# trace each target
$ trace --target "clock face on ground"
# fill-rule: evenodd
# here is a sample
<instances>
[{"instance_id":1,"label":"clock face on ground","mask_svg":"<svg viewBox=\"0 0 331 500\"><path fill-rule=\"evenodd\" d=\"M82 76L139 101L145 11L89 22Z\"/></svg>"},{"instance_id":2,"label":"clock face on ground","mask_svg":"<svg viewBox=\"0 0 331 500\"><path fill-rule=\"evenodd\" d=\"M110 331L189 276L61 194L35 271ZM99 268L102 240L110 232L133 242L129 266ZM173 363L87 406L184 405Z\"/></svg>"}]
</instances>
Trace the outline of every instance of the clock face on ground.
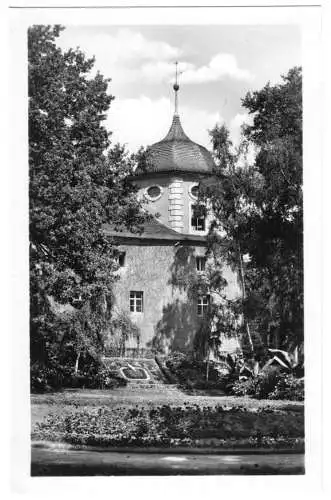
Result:
<instances>
[{"instance_id":1,"label":"clock face on ground","mask_svg":"<svg viewBox=\"0 0 331 500\"><path fill-rule=\"evenodd\" d=\"M122 372L126 379L133 380L148 380L148 376L145 369L141 368L131 367L124 367L123 369L122 367Z\"/></svg>"}]
</instances>

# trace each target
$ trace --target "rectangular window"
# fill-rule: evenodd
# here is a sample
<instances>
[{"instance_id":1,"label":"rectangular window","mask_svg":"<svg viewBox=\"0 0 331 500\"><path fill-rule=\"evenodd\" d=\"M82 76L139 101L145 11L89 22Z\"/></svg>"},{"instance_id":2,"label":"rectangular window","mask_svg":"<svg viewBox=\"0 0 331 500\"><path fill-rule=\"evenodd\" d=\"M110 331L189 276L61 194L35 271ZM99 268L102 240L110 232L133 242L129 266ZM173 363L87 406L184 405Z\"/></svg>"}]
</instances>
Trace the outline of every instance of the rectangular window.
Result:
<instances>
[{"instance_id":1,"label":"rectangular window","mask_svg":"<svg viewBox=\"0 0 331 500\"><path fill-rule=\"evenodd\" d=\"M192 207L191 226L194 231L205 231L205 216L203 212L204 208L200 206L195 204Z\"/></svg>"},{"instance_id":2,"label":"rectangular window","mask_svg":"<svg viewBox=\"0 0 331 500\"><path fill-rule=\"evenodd\" d=\"M126 253L124 252L120 252L118 257L118 261L119 267L124 267L125 265L125 261Z\"/></svg>"},{"instance_id":3,"label":"rectangular window","mask_svg":"<svg viewBox=\"0 0 331 500\"><path fill-rule=\"evenodd\" d=\"M205 316L208 311L209 307L210 300L210 296L208 295L198 296L197 314L201 317Z\"/></svg>"},{"instance_id":4,"label":"rectangular window","mask_svg":"<svg viewBox=\"0 0 331 500\"><path fill-rule=\"evenodd\" d=\"M206 258L204 257L196 257L196 268L198 272L204 272L205 270Z\"/></svg>"},{"instance_id":5,"label":"rectangular window","mask_svg":"<svg viewBox=\"0 0 331 500\"><path fill-rule=\"evenodd\" d=\"M130 291L130 311L133 312L143 312L143 292L141 291Z\"/></svg>"}]
</instances>

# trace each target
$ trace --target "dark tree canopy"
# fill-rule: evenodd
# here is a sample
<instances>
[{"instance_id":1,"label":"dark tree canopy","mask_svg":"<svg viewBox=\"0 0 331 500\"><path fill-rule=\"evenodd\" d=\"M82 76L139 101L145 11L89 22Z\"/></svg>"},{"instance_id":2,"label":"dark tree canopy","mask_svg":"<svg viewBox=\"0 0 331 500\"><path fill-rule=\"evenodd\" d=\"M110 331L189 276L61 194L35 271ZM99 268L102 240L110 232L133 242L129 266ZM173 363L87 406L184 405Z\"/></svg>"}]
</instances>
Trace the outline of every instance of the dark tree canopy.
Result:
<instances>
[{"instance_id":1,"label":"dark tree canopy","mask_svg":"<svg viewBox=\"0 0 331 500\"><path fill-rule=\"evenodd\" d=\"M133 173L133 162L121 145L112 146L104 122L113 98L108 91L109 80L98 73L92 75L94 59L88 59L80 49L63 52L55 43L63 28L59 26L33 26L28 31L29 150L30 246L31 331L39 338L52 316L47 297L52 297L56 302L79 309L84 309L89 319L90 331L96 328L97 319L109 316L112 300L112 286L115 279L117 247L104 237L103 224L110 223L116 228L124 227L137 231L144 217L134 189L127 177Z\"/></svg>"},{"instance_id":2,"label":"dark tree canopy","mask_svg":"<svg viewBox=\"0 0 331 500\"><path fill-rule=\"evenodd\" d=\"M85 301L101 290L107 291L111 284L114 265L114 250L103 234L102 223L111 222L115 225L133 227L142 220L134 190L126 179L133 166L123 147L117 146L110 148L109 135L103 123L113 98L107 90L109 80L105 79L98 73L93 77L89 74L93 67L94 59L87 59L80 50L62 52L54 42L61 32L61 27L36 26L29 29L29 155L30 177L30 239L32 247L31 262L43 266L42 273L49 276L48 282L49 292L61 302Z\"/></svg>"},{"instance_id":3,"label":"dark tree canopy","mask_svg":"<svg viewBox=\"0 0 331 500\"><path fill-rule=\"evenodd\" d=\"M239 154L231 151L226 127L215 127L210 133L216 159L227 162L217 172L217 181L207 183L203 188L204 195L211 200L215 216L213 228L209 237L211 248L222 243L227 261L238 269L242 265L244 293L243 311L260 341L266 344L268 336L276 335L283 347L303 341L303 214L302 181L302 111L301 68L292 68L278 85L267 84L262 90L248 93L242 102L253 119L253 124L244 126L241 153L245 145L253 146L256 152L255 163L251 166L238 164ZM222 229L226 233L220 238L218 229Z\"/></svg>"},{"instance_id":4,"label":"dark tree canopy","mask_svg":"<svg viewBox=\"0 0 331 500\"><path fill-rule=\"evenodd\" d=\"M250 233L252 237L246 248L252 259L250 265L252 271L249 277L250 281L251 294L260 304L264 302L262 310L257 307L252 311L248 304L251 315L262 315L262 328L278 335L281 342L286 344L303 341L303 215L302 166L302 77L300 68L293 68L284 76L281 84L272 86L268 84L261 91L248 94L243 101L244 105L254 117L253 125L246 128L245 137L256 145L257 151L255 170L262 181L256 185L247 199L254 204L253 214L246 225L246 234Z\"/></svg>"}]
</instances>

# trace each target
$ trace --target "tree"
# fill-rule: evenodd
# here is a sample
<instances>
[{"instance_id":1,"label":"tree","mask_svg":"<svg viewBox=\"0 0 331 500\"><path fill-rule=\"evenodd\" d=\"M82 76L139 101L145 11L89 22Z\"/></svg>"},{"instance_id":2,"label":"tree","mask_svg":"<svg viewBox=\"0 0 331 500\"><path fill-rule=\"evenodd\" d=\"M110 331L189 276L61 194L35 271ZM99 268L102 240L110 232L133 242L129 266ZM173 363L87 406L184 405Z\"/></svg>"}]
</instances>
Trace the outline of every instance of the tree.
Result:
<instances>
[{"instance_id":1,"label":"tree","mask_svg":"<svg viewBox=\"0 0 331 500\"><path fill-rule=\"evenodd\" d=\"M239 271L243 292L241 312L244 316L249 343L254 343L255 352L258 343L267 344L271 334L276 334L283 348L303 341L303 270L302 257L303 253L302 230L303 213L302 200L302 132L301 69L295 67L283 78L283 83L272 86L268 83L263 89L246 95L242 103L253 117L253 124L244 127L242 144L237 152L231 152L231 145L225 128L214 127L211 134L217 167L214 181L202 184L203 197L210 200L214 215L214 219L209 237L209 245L224 249L223 253L227 262ZM239 164L238 159L242 157L247 145L254 145L256 153L254 165ZM253 332L249 336L249 325L254 325Z\"/></svg>"},{"instance_id":2,"label":"tree","mask_svg":"<svg viewBox=\"0 0 331 500\"><path fill-rule=\"evenodd\" d=\"M40 339L51 339L54 334L55 314L48 302L51 296L57 303L70 305L76 310L84 311L85 324L87 314L92 322L98 317L108 321L112 303L112 286L115 279L117 248L106 237L103 230L103 223L111 223L116 228L126 227L136 232L144 218L135 194L135 190L128 180L128 175L133 172L133 162L122 146L116 145L111 147L109 134L103 124L113 98L108 92L109 80L99 74L91 75L95 59L87 59L79 49L63 52L56 46L56 39L64 28L57 26L32 26L28 32L29 92L29 131L30 267L31 327L32 358ZM81 344L77 332L77 345ZM78 315L74 321L77 326Z\"/></svg>"},{"instance_id":3,"label":"tree","mask_svg":"<svg viewBox=\"0 0 331 500\"><path fill-rule=\"evenodd\" d=\"M225 170L233 166L234 158L233 145L230 139L230 133L228 129L225 124L220 125L216 124L213 129L210 130L209 133L211 140L214 157L216 164L221 170Z\"/></svg>"},{"instance_id":4,"label":"tree","mask_svg":"<svg viewBox=\"0 0 331 500\"><path fill-rule=\"evenodd\" d=\"M248 187L247 199L253 207L247 228L253 237L254 245L247 243L246 248L251 257L249 280L250 295L264 304L261 329L265 333L275 333L283 347L303 342L303 204L302 181L302 81L301 68L294 67L283 78L283 83L272 86L268 84L258 92L248 93L242 103L253 116L253 124L246 127L244 132L246 139L255 145L257 152L254 168L255 173L260 177L261 182ZM250 310L248 302L247 308L254 320L254 311Z\"/></svg>"}]
</instances>

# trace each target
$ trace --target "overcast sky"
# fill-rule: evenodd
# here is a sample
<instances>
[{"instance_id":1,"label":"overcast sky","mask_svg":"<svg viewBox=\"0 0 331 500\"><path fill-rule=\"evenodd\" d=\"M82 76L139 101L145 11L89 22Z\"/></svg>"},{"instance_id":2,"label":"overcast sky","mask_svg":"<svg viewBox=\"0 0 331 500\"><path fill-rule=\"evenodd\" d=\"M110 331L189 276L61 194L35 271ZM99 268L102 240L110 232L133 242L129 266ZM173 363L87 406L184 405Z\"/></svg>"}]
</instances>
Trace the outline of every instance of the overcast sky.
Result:
<instances>
[{"instance_id":1,"label":"overcast sky","mask_svg":"<svg viewBox=\"0 0 331 500\"><path fill-rule=\"evenodd\" d=\"M105 76L112 79L109 88L110 92L116 98L111 105L106 125L109 130L113 132L112 141L126 144L130 151L136 151L139 146L145 146L162 139L168 131L174 110L174 93L172 87L174 81L175 61L179 60L180 79L179 110L184 130L191 139L210 148L207 131L217 123L227 123L235 143L239 137L241 124L248 119L246 111L240 104L247 91L261 89L269 80L273 83L280 82L280 74L286 74L291 67L301 64L301 42L299 25L268 26L101 26L96 27L68 26L58 40L58 45L63 49L80 47L87 55L96 57L95 67Z\"/></svg>"}]
</instances>

